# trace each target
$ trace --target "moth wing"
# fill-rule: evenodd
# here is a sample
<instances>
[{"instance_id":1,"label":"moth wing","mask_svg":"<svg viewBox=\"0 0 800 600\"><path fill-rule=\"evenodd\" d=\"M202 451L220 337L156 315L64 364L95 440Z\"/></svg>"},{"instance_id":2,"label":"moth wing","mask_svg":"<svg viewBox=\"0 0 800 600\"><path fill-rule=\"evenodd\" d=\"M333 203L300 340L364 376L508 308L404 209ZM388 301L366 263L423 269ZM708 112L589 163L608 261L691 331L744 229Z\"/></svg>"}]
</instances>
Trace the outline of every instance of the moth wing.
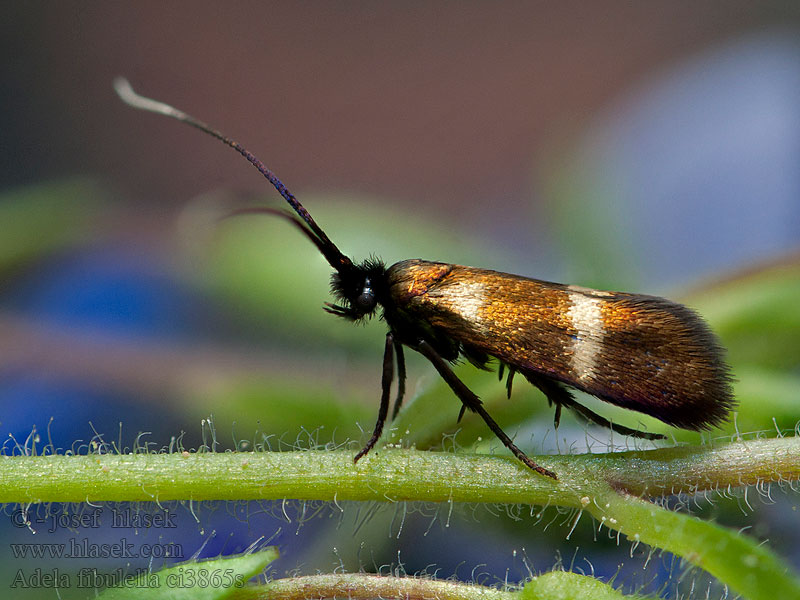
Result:
<instances>
[{"instance_id":1,"label":"moth wing","mask_svg":"<svg viewBox=\"0 0 800 600\"><path fill-rule=\"evenodd\" d=\"M602 291L535 280L483 269L447 265L447 272L441 269L414 295L407 297L403 309L429 324L437 333L444 333L465 348L492 356L520 371L531 371L596 396L608 402L654 416L669 424L690 429L707 428L724 419L733 405L729 371L716 338L702 319L691 309L659 297Z\"/></svg>"}]
</instances>

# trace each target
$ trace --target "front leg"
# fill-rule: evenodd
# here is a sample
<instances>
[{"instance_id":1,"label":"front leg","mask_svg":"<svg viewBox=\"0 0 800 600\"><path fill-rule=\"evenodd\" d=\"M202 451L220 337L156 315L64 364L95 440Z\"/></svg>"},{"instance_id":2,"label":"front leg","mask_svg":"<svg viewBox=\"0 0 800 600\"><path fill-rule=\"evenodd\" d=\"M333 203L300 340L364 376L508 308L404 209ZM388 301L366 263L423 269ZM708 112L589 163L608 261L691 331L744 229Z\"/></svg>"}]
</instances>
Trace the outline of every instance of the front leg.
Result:
<instances>
[{"instance_id":1,"label":"front leg","mask_svg":"<svg viewBox=\"0 0 800 600\"><path fill-rule=\"evenodd\" d=\"M543 475L556 479L557 477L555 473L540 466L528 457L524 452L519 449L485 410L480 400L458 377L453 371L450 366L429 343L423 340L415 348L432 363L440 375L447 383L466 408L480 415L490 429L513 454L529 468Z\"/></svg>"},{"instance_id":2,"label":"front leg","mask_svg":"<svg viewBox=\"0 0 800 600\"><path fill-rule=\"evenodd\" d=\"M382 382L382 391L379 412L376 424L372 435L362 450L358 452L354 458L354 463L367 454L374 446L380 437L387 417L389 405L390 391L392 382L394 375L394 358L393 354L394 344L394 338L391 332L388 332L386 336L385 348L383 361Z\"/></svg>"}]
</instances>

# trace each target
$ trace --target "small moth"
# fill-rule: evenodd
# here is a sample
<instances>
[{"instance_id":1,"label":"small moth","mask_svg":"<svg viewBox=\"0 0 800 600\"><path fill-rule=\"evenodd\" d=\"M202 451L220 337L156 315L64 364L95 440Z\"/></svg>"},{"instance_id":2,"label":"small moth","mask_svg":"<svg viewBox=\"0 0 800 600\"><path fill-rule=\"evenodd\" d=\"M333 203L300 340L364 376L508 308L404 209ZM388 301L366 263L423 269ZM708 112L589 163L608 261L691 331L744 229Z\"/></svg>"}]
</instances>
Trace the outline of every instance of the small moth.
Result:
<instances>
[{"instance_id":1,"label":"small moth","mask_svg":"<svg viewBox=\"0 0 800 600\"><path fill-rule=\"evenodd\" d=\"M467 409L478 414L505 446L530 469L556 480L556 473L537 464L519 449L487 412L481 401L455 374L450 365L461 357L485 370L491 357L497 361L500 380L507 369L506 388L510 398L514 374L519 373L542 392L554 407L556 427L565 406L589 421L625 435L655 440L664 436L631 429L609 421L575 401L571 390L580 390L615 405L656 417L669 425L692 430L708 429L724 420L733 406L730 372L714 334L695 311L660 297L598 290L537 280L501 272L419 259L404 260L388 267L374 258L357 264L343 254L271 170L242 146L202 122L166 104L137 95L126 80L118 78L113 85L122 100L133 107L172 117L211 135L239 152L274 186L299 217L269 208L246 209L241 212L274 214L290 221L316 246L334 270L330 287L337 303L325 303L324 310L354 323L378 313L388 326L385 342L379 414L373 433L354 461L366 455L379 439L388 416L391 387L397 366L398 388L392 414L396 417L404 397L406 373L403 348L408 347L426 357L462 403L459 420Z\"/></svg>"}]
</instances>

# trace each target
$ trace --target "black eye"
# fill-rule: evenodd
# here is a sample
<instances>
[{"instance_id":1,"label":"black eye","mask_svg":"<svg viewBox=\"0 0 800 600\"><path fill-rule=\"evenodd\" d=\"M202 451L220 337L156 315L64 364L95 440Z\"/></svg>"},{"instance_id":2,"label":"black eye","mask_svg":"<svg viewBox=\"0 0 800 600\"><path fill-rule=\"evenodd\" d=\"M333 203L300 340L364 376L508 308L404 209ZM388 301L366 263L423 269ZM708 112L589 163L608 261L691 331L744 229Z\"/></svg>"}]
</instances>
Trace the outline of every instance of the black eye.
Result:
<instances>
[{"instance_id":1,"label":"black eye","mask_svg":"<svg viewBox=\"0 0 800 600\"><path fill-rule=\"evenodd\" d=\"M370 280L367 278L361 292L355 299L355 304L361 309L365 311L370 311L375 307L376 303L375 293L372 289Z\"/></svg>"},{"instance_id":2,"label":"black eye","mask_svg":"<svg viewBox=\"0 0 800 600\"><path fill-rule=\"evenodd\" d=\"M371 309L375 304L375 298L373 292L370 290L361 293L356 300L356 302L360 308L367 309Z\"/></svg>"}]
</instances>

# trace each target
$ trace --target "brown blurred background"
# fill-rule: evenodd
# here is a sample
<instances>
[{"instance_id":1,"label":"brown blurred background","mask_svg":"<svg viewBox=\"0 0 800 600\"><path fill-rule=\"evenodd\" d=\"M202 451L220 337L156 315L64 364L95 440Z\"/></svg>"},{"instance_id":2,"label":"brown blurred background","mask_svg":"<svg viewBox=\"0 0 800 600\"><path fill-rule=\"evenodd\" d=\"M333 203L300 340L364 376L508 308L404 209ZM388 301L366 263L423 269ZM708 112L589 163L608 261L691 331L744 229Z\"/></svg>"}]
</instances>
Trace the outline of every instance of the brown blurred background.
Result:
<instances>
[{"instance_id":1,"label":"brown blurred background","mask_svg":"<svg viewBox=\"0 0 800 600\"><path fill-rule=\"evenodd\" d=\"M261 183L233 155L200 140L193 133L128 110L114 96L109 82L123 73L142 92L174 104L210 122L248 145L295 188L367 191L445 211L458 207L453 219L478 218L489 200L502 199L505 211L529 200L537 156L550 152L617 97L658 70L747 32L800 22L800 6L791 2L470 2L334 3L312 2L163 2L119 3L87 2L16 2L5 6L2 28L2 184L9 186L76 173L103 174L136 197L160 203L176 202L215 186L262 189ZM159 146L169 161L151 150Z\"/></svg>"}]
</instances>

